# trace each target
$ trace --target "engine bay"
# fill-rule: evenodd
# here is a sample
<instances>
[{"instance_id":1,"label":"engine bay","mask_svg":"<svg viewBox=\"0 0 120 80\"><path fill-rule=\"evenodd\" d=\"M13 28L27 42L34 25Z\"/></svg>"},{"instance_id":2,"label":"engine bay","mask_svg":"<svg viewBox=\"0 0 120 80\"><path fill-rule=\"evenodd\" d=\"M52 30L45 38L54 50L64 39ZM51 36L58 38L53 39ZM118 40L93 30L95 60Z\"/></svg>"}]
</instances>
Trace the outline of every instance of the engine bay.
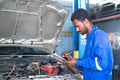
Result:
<instances>
[{"instance_id":1,"label":"engine bay","mask_svg":"<svg viewBox=\"0 0 120 80\"><path fill-rule=\"evenodd\" d=\"M12 80L14 78L18 78L22 77L20 78L25 77L23 78L27 77L26 78L31 76L38 75L42 78L43 77L39 75L43 75L44 79L46 76L48 79L48 74L49 76L53 75L51 76L60 75L73 73L64 66L55 60L55 59L48 55L48 56L23 56L19 55L21 56L8 57L7 55L7 57L5 56L2 58L0 58L0 78L1 78L0 80L4 80L5 78L5 80L9 79Z\"/></svg>"}]
</instances>

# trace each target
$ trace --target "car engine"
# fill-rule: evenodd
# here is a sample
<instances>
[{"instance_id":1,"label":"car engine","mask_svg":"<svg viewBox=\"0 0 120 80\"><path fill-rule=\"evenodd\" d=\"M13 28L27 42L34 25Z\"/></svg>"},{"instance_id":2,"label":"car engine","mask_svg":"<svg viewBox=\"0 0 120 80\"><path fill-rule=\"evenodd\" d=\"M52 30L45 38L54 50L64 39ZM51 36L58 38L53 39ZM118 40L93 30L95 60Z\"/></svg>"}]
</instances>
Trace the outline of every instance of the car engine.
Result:
<instances>
[{"instance_id":1,"label":"car engine","mask_svg":"<svg viewBox=\"0 0 120 80\"><path fill-rule=\"evenodd\" d=\"M44 79L47 80L45 79L53 80L53 78L59 80L69 80L68 77L69 76L73 74L69 69L68 71L68 68L59 62L57 61L49 55L47 57L46 55L44 56L40 55L42 56L23 56L19 55L21 56L11 56L13 57L7 56L2 56L2 58L0 58L0 80L28 80L35 79L40 80L43 78Z\"/></svg>"}]
</instances>

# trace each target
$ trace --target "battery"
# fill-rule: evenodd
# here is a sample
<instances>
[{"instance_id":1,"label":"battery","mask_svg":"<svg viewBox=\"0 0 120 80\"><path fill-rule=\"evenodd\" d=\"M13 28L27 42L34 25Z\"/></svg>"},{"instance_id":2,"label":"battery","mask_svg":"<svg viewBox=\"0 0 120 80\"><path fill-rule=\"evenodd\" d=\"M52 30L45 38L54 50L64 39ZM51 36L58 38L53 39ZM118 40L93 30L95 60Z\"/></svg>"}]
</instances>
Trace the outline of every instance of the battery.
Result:
<instances>
[{"instance_id":1,"label":"battery","mask_svg":"<svg viewBox=\"0 0 120 80\"><path fill-rule=\"evenodd\" d=\"M59 72L58 68L54 67L56 66L52 66L48 65L50 66L45 65L41 65L43 66L40 66L40 69L44 70L45 72L46 70L49 75L52 74L57 75Z\"/></svg>"}]
</instances>

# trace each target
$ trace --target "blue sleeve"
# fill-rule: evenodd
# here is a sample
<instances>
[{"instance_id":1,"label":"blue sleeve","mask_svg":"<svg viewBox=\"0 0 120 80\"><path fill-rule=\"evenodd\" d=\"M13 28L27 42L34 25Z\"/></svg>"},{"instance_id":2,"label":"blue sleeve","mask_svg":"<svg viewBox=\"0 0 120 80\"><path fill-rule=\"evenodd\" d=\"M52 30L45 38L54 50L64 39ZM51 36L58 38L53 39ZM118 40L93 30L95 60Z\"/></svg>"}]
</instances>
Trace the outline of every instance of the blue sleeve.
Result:
<instances>
[{"instance_id":1,"label":"blue sleeve","mask_svg":"<svg viewBox=\"0 0 120 80\"><path fill-rule=\"evenodd\" d=\"M95 64L95 60L93 59L88 58L84 59L77 59L76 61L76 65L84 69L95 69L96 71Z\"/></svg>"},{"instance_id":2,"label":"blue sleeve","mask_svg":"<svg viewBox=\"0 0 120 80\"><path fill-rule=\"evenodd\" d=\"M108 63L109 63L108 60L109 57L108 56L109 53L108 52L109 48L108 43L109 45L109 41L107 36L108 35L103 32L97 32L99 33L95 34L94 41L94 43L92 47L93 51L92 49L92 55L94 52L94 57L89 57L81 59L77 59L76 61L76 65L81 67L85 69L99 70L103 70L107 68L109 66Z\"/></svg>"}]
</instances>

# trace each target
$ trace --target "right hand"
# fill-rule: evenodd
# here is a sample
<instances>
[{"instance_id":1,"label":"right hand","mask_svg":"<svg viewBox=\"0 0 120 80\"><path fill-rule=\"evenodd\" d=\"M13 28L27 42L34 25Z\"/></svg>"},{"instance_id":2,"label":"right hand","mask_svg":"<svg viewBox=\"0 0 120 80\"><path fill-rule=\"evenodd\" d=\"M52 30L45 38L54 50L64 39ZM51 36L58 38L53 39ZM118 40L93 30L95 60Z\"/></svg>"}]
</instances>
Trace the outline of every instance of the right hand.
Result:
<instances>
[{"instance_id":1,"label":"right hand","mask_svg":"<svg viewBox=\"0 0 120 80\"><path fill-rule=\"evenodd\" d=\"M70 52L64 52L61 54L62 58L63 58L68 61L69 61L73 59Z\"/></svg>"}]
</instances>

